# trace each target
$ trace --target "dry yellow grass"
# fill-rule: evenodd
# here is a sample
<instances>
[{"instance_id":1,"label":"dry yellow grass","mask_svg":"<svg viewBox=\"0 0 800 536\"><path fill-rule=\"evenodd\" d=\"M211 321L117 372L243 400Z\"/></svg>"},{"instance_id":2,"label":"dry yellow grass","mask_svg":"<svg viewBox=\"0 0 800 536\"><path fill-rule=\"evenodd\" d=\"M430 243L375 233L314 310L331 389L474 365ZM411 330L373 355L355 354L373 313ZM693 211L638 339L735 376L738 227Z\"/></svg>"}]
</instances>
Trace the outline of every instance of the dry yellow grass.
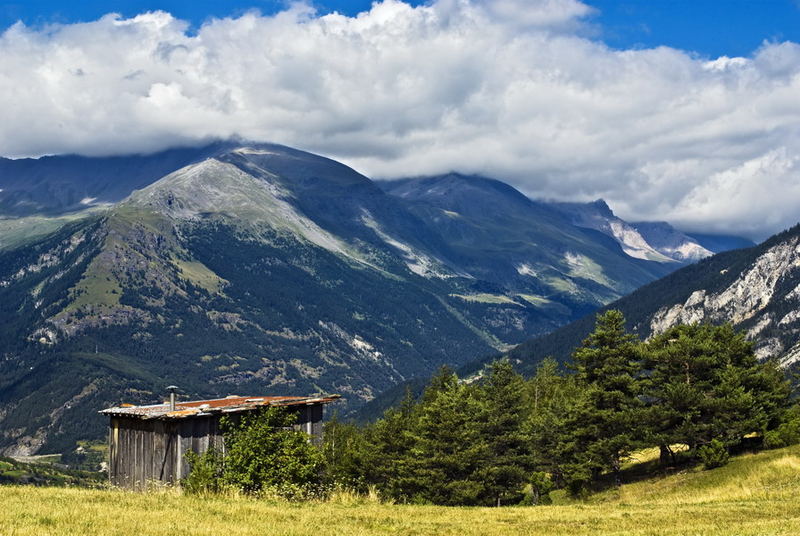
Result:
<instances>
[{"instance_id":1,"label":"dry yellow grass","mask_svg":"<svg viewBox=\"0 0 800 536\"><path fill-rule=\"evenodd\" d=\"M297 504L232 497L191 497L172 491L139 494L119 491L9 486L0 488L0 536L57 535L118 535L122 536L175 535L237 536L242 535L362 535L385 534L422 535L498 535L502 534L549 535L631 534L642 535L747 535L800 534L800 448L794 447L736 458L729 466L711 471L695 471L623 486L622 490L600 494L588 502L545 507L477 508L450 508L426 506L388 505L343 494L328 502Z\"/></svg>"}]
</instances>

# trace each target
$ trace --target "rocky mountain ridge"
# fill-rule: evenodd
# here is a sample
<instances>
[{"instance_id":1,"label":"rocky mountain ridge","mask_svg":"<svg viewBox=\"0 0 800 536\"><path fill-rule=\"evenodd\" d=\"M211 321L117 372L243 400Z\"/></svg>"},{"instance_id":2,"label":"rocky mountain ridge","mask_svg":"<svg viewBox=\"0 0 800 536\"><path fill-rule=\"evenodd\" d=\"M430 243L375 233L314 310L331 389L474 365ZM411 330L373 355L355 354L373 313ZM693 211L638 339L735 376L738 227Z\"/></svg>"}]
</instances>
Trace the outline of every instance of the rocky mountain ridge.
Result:
<instances>
[{"instance_id":1,"label":"rocky mountain ridge","mask_svg":"<svg viewBox=\"0 0 800 536\"><path fill-rule=\"evenodd\" d=\"M555 203L554 207L564 213L575 225L595 229L615 239L627 254L633 257L660 262L694 262L712 255L712 251L706 248L691 236L677 230L666 222L645 222L629 223L615 216L605 201L600 199L590 203Z\"/></svg>"},{"instance_id":2,"label":"rocky mountain ridge","mask_svg":"<svg viewBox=\"0 0 800 536\"><path fill-rule=\"evenodd\" d=\"M800 224L753 247L720 253L677 271L645 286L602 309L620 309L625 315L630 328L644 339L679 323L709 322L714 323L730 322L737 328L743 330L754 343L757 355L762 359L776 359L783 367L794 367L800 360ZM593 328L594 315L590 315L549 334L523 343L509 352L524 370L532 371L541 359L550 354L564 361ZM481 363L475 363L469 367L475 370Z\"/></svg>"},{"instance_id":3,"label":"rocky mountain ridge","mask_svg":"<svg viewBox=\"0 0 800 536\"><path fill-rule=\"evenodd\" d=\"M762 359L775 358L786 367L800 360L800 236L786 236L786 238L763 250L746 269L740 272L735 280L718 290L702 288L693 291L684 302L664 305L654 313L650 321L650 332L657 334L678 323L710 322L714 323L727 322L747 328L747 337L757 342L757 353Z\"/></svg>"}]
</instances>

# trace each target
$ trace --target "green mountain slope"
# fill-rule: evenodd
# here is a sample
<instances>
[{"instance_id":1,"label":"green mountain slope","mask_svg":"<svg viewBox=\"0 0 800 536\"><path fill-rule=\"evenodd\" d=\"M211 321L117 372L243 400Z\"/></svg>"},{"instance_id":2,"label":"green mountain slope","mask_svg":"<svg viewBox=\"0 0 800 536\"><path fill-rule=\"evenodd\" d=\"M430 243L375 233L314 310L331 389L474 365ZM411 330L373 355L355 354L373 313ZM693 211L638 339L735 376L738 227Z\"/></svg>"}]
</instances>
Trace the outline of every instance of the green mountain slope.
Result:
<instances>
[{"instance_id":1,"label":"green mountain slope","mask_svg":"<svg viewBox=\"0 0 800 536\"><path fill-rule=\"evenodd\" d=\"M0 250L0 450L9 455L63 451L79 439L103 437L105 423L93 412L106 405L157 401L168 384L180 384L185 396L200 397L254 393L289 394L338 391L353 408L411 377L425 376L443 364L459 366L565 324L671 269L667 265L630 258L613 240L597 232L574 227L556 213L497 183L453 183L447 196L425 199L387 193L367 178L335 161L280 146L254 144L210 148L198 159L143 187L102 213L92 214Z\"/></svg>"},{"instance_id":2,"label":"green mountain slope","mask_svg":"<svg viewBox=\"0 0 800 536\"><path fill-rule=\"evenodd\" d=\"M386 191L410 203L411 210L442 235L458 257L459 264L476 277L500 281L512 288L528 288L539 298L602 304L626 294L642 285L675 269L673 263L643 261L626 255L614 240L592 229L571 225L562 213L549 204L533 201L502 182L475 176L466 176L453 173L442 176L389 182L383 186Z\"/></svg>"}]
</instances>

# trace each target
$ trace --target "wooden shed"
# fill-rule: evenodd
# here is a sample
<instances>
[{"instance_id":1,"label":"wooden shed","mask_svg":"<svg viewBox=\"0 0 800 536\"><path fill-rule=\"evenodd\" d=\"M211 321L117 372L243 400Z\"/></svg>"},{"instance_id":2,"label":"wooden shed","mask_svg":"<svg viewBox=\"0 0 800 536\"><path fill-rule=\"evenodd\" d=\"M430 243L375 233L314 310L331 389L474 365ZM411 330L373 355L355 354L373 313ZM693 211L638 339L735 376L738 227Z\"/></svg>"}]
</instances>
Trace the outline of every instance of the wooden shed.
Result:
<instances>
[{"instance_id":1,"label":"wooden shed","mask_svg":"<svg viewBox=\"0 0 800 536\"><path fill-rule=\"evenodd\" d=\"M323 406L338 399L339 394L323 397L301 397L271 396L253 397L231 396L226 398L140 406L126 405L106 409L99 412L110 417L108 438L109 444L109 476L111 484L122 488L142 490L155 483L175 484L188 475L189 468L184 455L190 450L200 454L212 447L224 452L224 443L220 428L220 417L256 411L269 406L281 406L297 414L296 428L307 432L315 443L321 440Z\"/></svg>"}]
</instances>

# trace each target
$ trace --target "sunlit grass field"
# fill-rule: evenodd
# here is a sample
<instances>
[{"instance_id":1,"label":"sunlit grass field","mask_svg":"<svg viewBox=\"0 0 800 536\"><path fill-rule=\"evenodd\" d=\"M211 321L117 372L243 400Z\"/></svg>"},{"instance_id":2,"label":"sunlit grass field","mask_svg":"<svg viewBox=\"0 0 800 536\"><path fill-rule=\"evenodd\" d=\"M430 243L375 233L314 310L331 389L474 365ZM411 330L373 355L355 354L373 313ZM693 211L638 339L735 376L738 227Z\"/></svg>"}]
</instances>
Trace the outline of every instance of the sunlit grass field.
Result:
<instances>
[{"instance_id":1,"label":"sunlit grass field","mask_svg":"<svg viewBox=\"0 0 800 536\"><path fill-rule=\"evenodd\" d=\"M110 490L0 486L0 536L65 534L84 535L100 534L141 536L150 535L314 535L429 534L466 535L525 534L616 534L747 535L800 534L800 447L736 456L728 466L707 472L698 469L624 485L621 489L599 493L585 502L570 502L560 494L556 506L489 508L451 508L427 506L391 505L342 494L328 501L296 504L239 497L191 497L172 490L142 494Z\"/></svg>"}]
</instances>

